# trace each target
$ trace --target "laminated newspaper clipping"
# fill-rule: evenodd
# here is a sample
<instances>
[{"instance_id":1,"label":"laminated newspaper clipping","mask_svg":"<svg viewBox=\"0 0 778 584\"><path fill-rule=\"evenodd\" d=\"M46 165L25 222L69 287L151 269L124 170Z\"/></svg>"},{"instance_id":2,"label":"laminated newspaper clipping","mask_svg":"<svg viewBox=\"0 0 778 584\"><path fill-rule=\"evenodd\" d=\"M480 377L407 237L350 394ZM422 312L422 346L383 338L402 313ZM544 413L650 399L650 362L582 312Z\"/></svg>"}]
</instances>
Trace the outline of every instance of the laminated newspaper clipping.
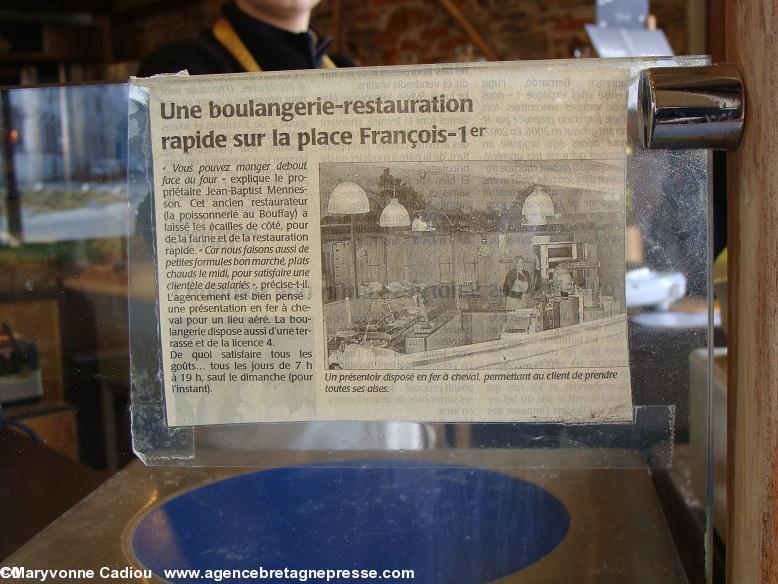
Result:
<instances>
[{"instance_id":1,"label":"laminated newspaper clipping","mask_svg":"<svg viewBox=\"0 0 778 584\"><path fill-rule=\"evenodd\" d=\"M167 416L169 426L287 421L370 420L600 423L632 419L624 282L626 115L628 72L626 66L582 61L457 65L188 77L183 75L132 80L147 95L153 172L159 323Z\"/></svg>"}]
</instances>

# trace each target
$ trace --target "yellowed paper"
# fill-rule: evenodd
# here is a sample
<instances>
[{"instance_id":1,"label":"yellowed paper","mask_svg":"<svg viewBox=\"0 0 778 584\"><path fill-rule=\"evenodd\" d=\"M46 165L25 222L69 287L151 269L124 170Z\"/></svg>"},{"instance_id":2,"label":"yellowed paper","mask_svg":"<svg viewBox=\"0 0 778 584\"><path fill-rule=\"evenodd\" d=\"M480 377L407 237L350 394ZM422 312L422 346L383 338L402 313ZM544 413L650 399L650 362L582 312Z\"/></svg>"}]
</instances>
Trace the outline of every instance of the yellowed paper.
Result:
<instances>
[{"instance_id":1,"label":"yellowed paper","mask_svg":"<svg viewBox=\"0 0 778 584\"><path fill-rule=\"evenodd\" d=\"M458 65L195 77L175 76L133 80L148 92L153 168L161 346L168 424L172 426L250 422L345 420L596 422L630 420L632 415L624 288L626 104L628 69L595 61Z\"/></svg>"}]
</instances>

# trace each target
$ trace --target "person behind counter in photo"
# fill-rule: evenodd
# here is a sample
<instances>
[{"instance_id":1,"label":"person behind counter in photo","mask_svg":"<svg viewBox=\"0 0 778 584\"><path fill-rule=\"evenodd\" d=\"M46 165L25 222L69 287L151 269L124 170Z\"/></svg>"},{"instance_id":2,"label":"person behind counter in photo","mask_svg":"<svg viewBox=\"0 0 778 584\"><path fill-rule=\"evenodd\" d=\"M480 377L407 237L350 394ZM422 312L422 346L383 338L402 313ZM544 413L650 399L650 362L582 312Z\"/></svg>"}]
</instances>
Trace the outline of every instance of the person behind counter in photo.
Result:
<instances>
[{"instance_id":1,"label":"person behind counter in photo","mask_svg":"<svg viewBox=\"0 0 778 584\"><path fill-rule=\"evenodd\" d=\"M530 262L521 256L519 256L514 267L509 270L502 285L502 292L506 299L506 303L505 307L506 311L511 311L529 307L529 294L533 289L533 279L528 269Z\"/></svg>"},{"instance_id":2,"label":"person behind counter in photo","mask_svg":"<svg viewBox=\"0 0 778 584\"><path fill-rule=\"evenodd\" d=\"M320 0L235 0L223 6L223 17L199 37L178 42L165 46L142 61L137 75L143 76L187 70L190 75L348 67L355 65L352 61L342 56L328 53L332 41L310 27L311 12Z\"/></svg>"},{"instance_id":3,"label":"person behind counter in photo","mask_svg":"<svg viewBox=\"0 0 778 584\"><path fill-rule=\"evenodd\" d=\"M223 7L223 18L198 38L183 41L164 47L143 61L138 72L139 77L165 73L175 73L186 69L191 75L347 67L355 65L348 58L327 54L332 41L309 27L311 12L320 0L236 0ZM327 423L258 425L250 426L226 426L202 433L202 444L223 449L247 449L253 443L257 449L321 450L346 448L361 449L416 450L433 447L439 440L439 429L432 426L402 422L348 423L331 422ZM137 232L148 237L153 231L151 197L147 197L139 206ZM159 370L155 352L149 351L145 357L150 361L145 365L152 371Z\"/></svg>"}]
</instances>

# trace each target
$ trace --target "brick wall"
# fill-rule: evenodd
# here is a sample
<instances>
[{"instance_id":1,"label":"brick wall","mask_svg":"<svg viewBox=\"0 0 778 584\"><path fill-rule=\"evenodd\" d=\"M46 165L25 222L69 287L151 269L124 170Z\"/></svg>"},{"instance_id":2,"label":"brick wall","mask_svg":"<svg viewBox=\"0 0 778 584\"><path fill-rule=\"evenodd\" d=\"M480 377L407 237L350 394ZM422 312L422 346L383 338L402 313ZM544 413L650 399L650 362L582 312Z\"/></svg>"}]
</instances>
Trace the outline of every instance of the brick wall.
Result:
<instances>
[{"instance_id":1,"label":"brick wall","mask_svg":"<svg viewBox=\"0 0 778 584\"><path fill-rule=\"evenodd\" d=\"M114 45L114 56L117 61L132 60L140 60L162 46L177 41L197 36L220 16L220 8L225 0L194 0L190 2L173 0L163 3L153 4L144 8L114 15L112 22Z\"/></svg>"},{"instance_id":2,"label":"brick wall","mask_svg":"<svg viewBox=\"0 0 778 584\"><path fill-rule=\"evenodd\" d=\"M480 56L462 30L437 0L343 0L343 45L340 51L362 65L430 63L472 59ZM571 57L575 48L588 45L582 25L594 21L594 0L454 0L493 50L503 59L535 59ZM114 23L115 53L118 60L139 59L166 43L196 35L218 17L222 0L195 0L187 3L174 0L115 17ZM677 54L686 52L686 0L651 0L651 8ZM334 35L333 0L323 0L314 13L314 24L325 33Z\"/></svg>"},{"instance_id":3,"label":"brick wall","mask_svg":"<svg viewBox=\"0 0 778 584\"><path fill-rule=\"evenodd\" d=\"M479 55L460 27L437 0L342 0L344 18L342 51L364 65L449 62L470 54ZM595 0L456 0L457 5L493 50L503 59L535 59L572 57L574 48L589 46L582 26L595 20ZM676 53L683 54L686 49L686 0L652 0L651 7ZM328 32L333 33L332 0L324 0L314 13L316 24Z\"/></svg>"}]
</instances>

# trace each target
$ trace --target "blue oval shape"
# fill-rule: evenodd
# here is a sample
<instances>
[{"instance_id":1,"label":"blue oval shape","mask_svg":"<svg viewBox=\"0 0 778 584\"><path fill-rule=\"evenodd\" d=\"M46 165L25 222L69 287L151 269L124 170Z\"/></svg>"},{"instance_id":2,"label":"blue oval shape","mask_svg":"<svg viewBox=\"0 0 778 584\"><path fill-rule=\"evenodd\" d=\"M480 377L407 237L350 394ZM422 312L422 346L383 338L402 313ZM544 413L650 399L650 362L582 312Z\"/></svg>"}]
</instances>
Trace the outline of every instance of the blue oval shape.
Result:
<instances>
[{"instance_id":1,"label":"blue oval shape","mask_svg":"<svg viewBox=\"0 0 778 584\"><path fill-rule=\"evenodd\" d=\"M392 461L296 466L249 473L203 486L168 501L149 512L138 525L131 539L138 560L159 575L169 569L301 569L414 570L415 582L473 584L489 582L519 571L546 556L563 540L570 526L569 515L560 500L534 484L493 471L451 466L425 467L415 463L400 463ZM189 577L168 578L174 584L204 581ZM371 578L349 578L347 582L369 582ZM275 579L278 582L300 582L301 578ZM247 580L225 578L221 582L243 582Z\"/></svg>"}]
</instances>

